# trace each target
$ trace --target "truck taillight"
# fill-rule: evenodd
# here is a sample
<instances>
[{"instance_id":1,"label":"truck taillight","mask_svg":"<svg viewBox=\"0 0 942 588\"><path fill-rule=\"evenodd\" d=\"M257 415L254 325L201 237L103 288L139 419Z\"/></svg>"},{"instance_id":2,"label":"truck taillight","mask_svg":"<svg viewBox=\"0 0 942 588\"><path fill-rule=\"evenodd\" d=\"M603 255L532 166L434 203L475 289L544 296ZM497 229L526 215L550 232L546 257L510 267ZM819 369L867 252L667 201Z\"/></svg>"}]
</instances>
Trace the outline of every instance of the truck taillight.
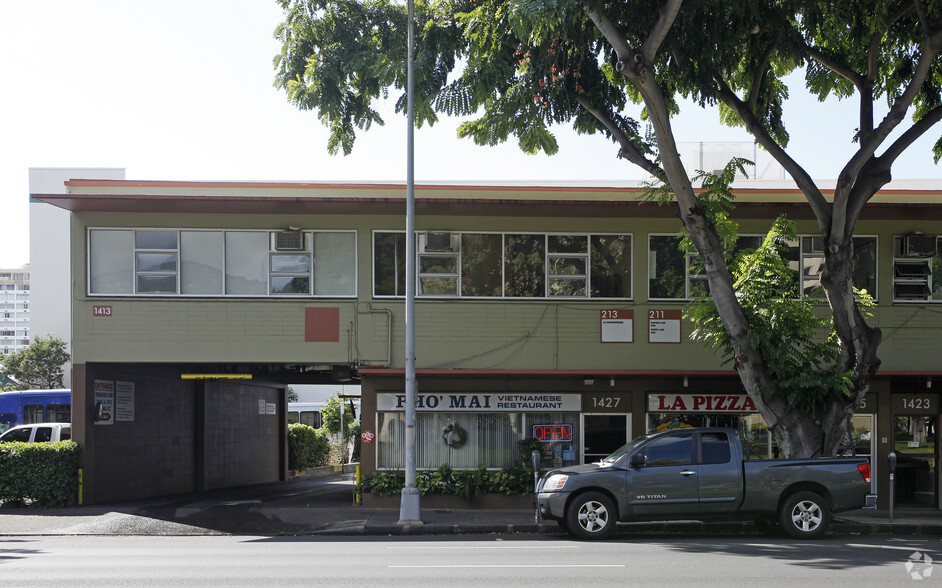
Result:
<instances>
[{"instance_id":1,"label":"truck taillight","mask_svg":"<svg viewBox=\"0 0 942 588\"><path fill-rule=\"evenodd\" d=\"M871 468L869 463L865 463L857 466L857 467L865 481L865 482L870 483L871 481Z\"/></svg>"}]
</instances>

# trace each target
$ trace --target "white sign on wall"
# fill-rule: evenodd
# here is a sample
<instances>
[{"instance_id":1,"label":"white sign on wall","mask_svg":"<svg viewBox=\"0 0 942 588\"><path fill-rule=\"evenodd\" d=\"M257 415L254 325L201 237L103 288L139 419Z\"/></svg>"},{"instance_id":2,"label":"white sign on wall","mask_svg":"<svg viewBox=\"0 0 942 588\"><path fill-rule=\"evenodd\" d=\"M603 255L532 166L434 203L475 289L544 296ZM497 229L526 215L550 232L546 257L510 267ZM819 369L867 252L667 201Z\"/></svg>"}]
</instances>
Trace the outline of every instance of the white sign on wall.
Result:
<instances>
[{"instance_id":1,"label":"white sign on wall","mask_svg":"<svg viewBox=\"0 0 942 588\"><path fill-rule=\"evenodd\" d=\"M114 404L115 396L115 385L113 381L94 380L94 424L99 425L112 425L114 422L115 410Z\"/></svg>"},{"instance_id":2,"label":"white sign on wall","mask_svg":"<svg viewBox=\"0 0 942 588\"><path fill-rule=\"evenodd\" d=\"M115 383L115 421L134 421L135 417L135 386L134 382L125 382L119 381Z\"/></svg>"},{"instance_id":3,"label":"white sign on wall","mask_svg":"<svg viewBox=\"0 0 942 588\"><path fill-rule=\"evenodd\" d=\"M681 339L681 326L682 310L648 310L649 338L649 343L680 343Z\"/></svg>"},{"instance_id":4,"label":"white sign on wall","mask_svg":"<svg viewBox=\"0 0 942 588\"><path fill-rule=\"evenodd\" d=\"M607 309L600 311L600 318L601 322L600 329L602 343L633 343L633 310L629 309Z\"/></svg>"}]
</instances>

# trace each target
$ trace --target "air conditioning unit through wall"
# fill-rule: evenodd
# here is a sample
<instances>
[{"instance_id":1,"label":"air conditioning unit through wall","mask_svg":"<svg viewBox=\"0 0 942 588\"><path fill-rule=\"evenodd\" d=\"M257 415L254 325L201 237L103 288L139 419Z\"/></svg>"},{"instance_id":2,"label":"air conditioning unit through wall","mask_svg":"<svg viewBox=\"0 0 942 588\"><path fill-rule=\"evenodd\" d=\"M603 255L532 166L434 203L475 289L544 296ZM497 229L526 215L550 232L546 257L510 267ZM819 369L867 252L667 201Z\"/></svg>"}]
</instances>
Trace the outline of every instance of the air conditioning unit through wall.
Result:
<instances>
[{"instance_id":1,"label":"air conditioning unit through wall","mask_svg":"<svg viewBox=\"0 0 942 588\"><path fill-rule=\"evenodd\" d=\"M903 236L903 255L910 257L930 257L936 255L937 249L937 241L938 239L936 235L918 234L911 234Z\"/></svg>"},{"instance_id":2,"label":"air conditioning unit through wall","mask_svg":"<svg viewBox=\"0 0 942 588\"><path fill-rule=\"evenodd\" d=\"M429 232L424 234L422 252L452 252L456 250L452 233L446 232Z\"/></svg>"},{"instance_id":3,"label":"air conditioning unit through wall","mask_svg":"<svg viewBox=\"0 0 942 588\"><path fill-rule=\"evenodd\" d=\"M304 233L300 230L286 230L273 233L274 239L273 248L277 251L300 251L304 250Z\"/></svg>"}]
</instances>

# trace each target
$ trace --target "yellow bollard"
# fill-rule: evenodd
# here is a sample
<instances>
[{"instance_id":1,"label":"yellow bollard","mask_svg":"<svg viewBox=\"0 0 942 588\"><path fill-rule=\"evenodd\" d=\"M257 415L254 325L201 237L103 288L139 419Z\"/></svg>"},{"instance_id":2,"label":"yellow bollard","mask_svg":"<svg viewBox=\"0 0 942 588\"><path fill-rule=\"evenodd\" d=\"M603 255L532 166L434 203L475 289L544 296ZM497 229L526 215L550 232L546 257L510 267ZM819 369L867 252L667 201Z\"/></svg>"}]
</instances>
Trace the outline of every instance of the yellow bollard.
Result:
<instances>
[{"instance_id":1,"label":"yellow bollard","mask_svg":"<svg viewBox=\"0 0 942 588\"><path fill-rule=\"evenodd\" d=\"M355 470L355 490L354 488L355 496L355 503L359 505L362 503L361 495L359 491L360 484L361 480L361 471L360 466L361 465L357 464Z\"/></svg>"}]
</instances>

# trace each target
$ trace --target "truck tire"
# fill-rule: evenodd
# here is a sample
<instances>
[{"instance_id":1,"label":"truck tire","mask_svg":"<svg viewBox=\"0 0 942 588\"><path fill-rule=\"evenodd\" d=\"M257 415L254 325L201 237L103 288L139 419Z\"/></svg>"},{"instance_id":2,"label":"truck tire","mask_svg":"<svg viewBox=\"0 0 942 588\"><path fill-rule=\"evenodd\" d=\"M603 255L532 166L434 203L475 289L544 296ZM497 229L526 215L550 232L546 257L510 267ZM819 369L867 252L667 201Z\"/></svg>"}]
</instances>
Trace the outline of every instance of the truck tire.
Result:
<instances>
[{"instance_id":1,"label":"truck tire","mask_svg":"<svg viewBox=\"0 0 942 588\"><path fill-rule=\"evenodd\" d=\"M813 539L822 536L828 529L831 519L831 515L829 506L822 496L814 492L802 491L791 495L783 502L780 514L780 525L782 529L788 536L798 539Z\"/></svg>"},{"instance_id":2,"label":"truck tire","mask_svg":"<svg viewBox=\"0 0 942 588\"><path fill-rule=\"evenodd\" d=\"M616 525L617 515L613 502L605 495L597 492L586 492L575 497L570 503L567 509L565 525L570 533L581 539L605 539L613 533Z\"/></svg>"}]
</instances>

